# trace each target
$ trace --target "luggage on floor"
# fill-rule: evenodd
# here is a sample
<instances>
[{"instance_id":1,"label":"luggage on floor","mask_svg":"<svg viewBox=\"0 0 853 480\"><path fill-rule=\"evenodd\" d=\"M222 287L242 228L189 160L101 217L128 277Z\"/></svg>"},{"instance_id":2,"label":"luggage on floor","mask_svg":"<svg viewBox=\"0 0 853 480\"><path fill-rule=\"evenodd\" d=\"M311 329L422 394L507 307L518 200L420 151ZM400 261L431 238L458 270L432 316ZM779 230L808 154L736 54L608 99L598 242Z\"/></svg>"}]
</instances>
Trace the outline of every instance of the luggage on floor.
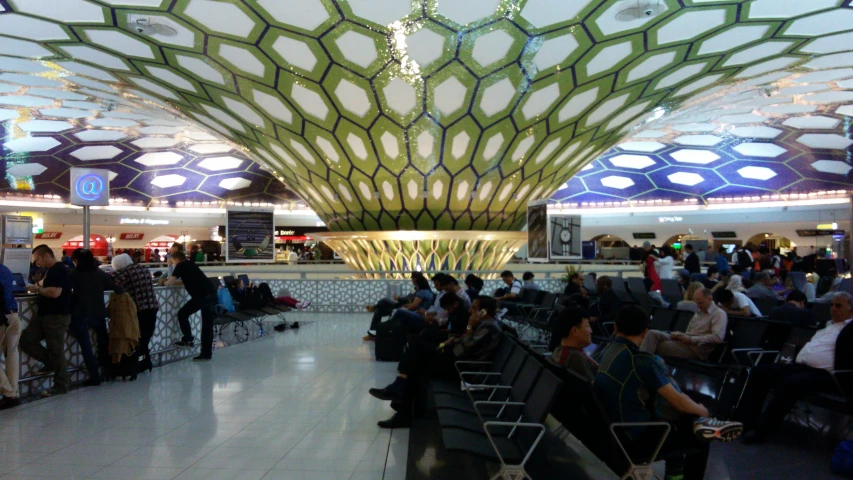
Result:
<instances>
[{"instance_id":1,"label":"luggage on floor","mask_svg":"<svg viewBox=\"0 0 853 480\"><path fill-rule=\"evenodd\" d=\"M136 380L139 370L139 358L138 354L135 350L128 354L122 354L118 363L112 363L108 366L109 372L108 377L112 379L120 378L124 380L129 378L130 382Z\"/></svg>"},{"instance_id":2,"label":"luggage on floor","mask_svg":"<svg viewBox=\"0 0 853 480\"><path fill-rule=\"evenodd\" d=\"M377 361L399 361L402 357L403 352L406 341L406 331L398 320L389 320L380 324L376 329L375 342L375 356Z\"/></svg>"}]
</instances>

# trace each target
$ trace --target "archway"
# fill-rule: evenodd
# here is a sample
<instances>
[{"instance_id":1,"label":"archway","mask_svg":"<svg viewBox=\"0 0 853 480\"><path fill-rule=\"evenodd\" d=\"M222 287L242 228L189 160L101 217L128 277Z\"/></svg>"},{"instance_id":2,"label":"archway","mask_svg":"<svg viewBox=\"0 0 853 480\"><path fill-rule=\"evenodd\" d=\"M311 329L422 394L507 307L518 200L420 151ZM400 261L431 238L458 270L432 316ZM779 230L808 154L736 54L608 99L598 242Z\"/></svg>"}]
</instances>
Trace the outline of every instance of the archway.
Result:
<instances>
[{"instance_id":1,"label":"archway","mask_svg":"<svg viewBox=\"0 0 853 480\"><path fill-rule=\"evenodd\" d=\"M759 249L765 246L768 250L772 251L779 248L783 254L787 253L794 245L789 238L773 233L765 232L754 235L747 240L746 244L750 244L750 243Z\"/></svg>"},{"instance_id":2,"label":"archway","mask_svg":"<svg viewBox=\"0 0 853 480\"><path fill-rule=\"evenodd\" d=\"M595 250L596 254L595 258L600 260L623 259L628 259L630 256L630 245L620 237L607 234L592 237L591 241L595 242Z\"/></svg>"}]
</instances>

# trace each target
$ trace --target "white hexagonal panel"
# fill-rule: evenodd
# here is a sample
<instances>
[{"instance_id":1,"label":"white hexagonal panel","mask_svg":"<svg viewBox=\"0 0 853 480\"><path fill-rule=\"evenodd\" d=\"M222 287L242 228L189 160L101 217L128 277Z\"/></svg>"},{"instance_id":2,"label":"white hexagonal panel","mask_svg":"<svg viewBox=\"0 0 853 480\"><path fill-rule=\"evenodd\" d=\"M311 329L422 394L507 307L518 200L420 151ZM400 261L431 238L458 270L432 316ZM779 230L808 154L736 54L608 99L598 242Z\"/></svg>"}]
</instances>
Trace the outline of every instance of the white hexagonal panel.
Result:
<instances>
[{"instance_id":1,"label":"white hexagonal panel","mask_svg":"<svg viewBox=\"0 0 853 480\"><path fill-rule=\"evenodd\" d=\"M819 160L811 164L812 167L819 172L835 174L845 176L853 169L850 165L844 162L835 160Z\"/></svg>"},{"instance_id":2,"label":"white hexagonal panel","mask_svg":"<svg viewBox=\"0 0 853 480\"><path fill-rule=\"evenodd\" d=\"M289 108L278 98L258 90L253 90L253 96L256 104L257 104L268 113L272 116L289 124L292 122L293 114Z\"/></svg>"},{"instance_id":3,"label":"white hexagonal panel","mask_svg":"<svg viewBox=\"0 0 853 480\"><path fill-rule=\"evenodd\" d=\"M292 88L291 95L294 101L306 112L324 121L328 115L329 109L319 94L296 83L294 83Z\"/></svg>"},{"instance_id":4,"label":"white hexagonal panel","mask_svg":"<svg viewBox=\"0 0 853 480\"><path fill-rule=\"evenodd\" d=\"M722 9L711 9L707 10L690 11L670 21L658 30L657 40L660 45L664 45L677 42L682 42L697 37L718 27L724 24L726 19L726 11Z\"/></svg>"},{"instance_id":5,"label":"white hexagonal panel","mask_svg":"<svg viewBox=\"0 0 853 480\"><path fill-rule=\"evenodd\" d=\"M236 177L234 178L228 178L223 180L219 182L218 186L231 191L245 188L249 187L253 183L249 180L241 177Z\"/></svg>"},{"instance_id":6,"label":"white hexagonal panel","mask_svg":"<svg viewBox=\"0 0 853 480\"><path fill-rule=\"evenodd\" d=\"M361 138L351 132L347 137L346 141L353 151L356 157L362 160L366 160L368 152Z\"/></svg>"},{"instance_id":7,"label":"white hexagonal panel","mask_svg":"<svg viewBox=\"0 0 853 480\"><path fill-rule=\"evenodd\" d=\"M435 97L434 103L439 110L446 115L450 115L457 110L462 107L465 97L467 89L455 76L451 76L435 87L434 91Z\"/></svg>"},{"instance_id":8,"label":"white hexagonal panel","mask_svg":"<svg viewBox=\"0 0 853 480\"><path fill-rule=\"evenodd\" d=\"M233 170L239 167L243 164L243 160L230 156L221 156L215 157L207 158L200 162L199 161L198 167L206 170L213 171Z\"/></svg>"},{"instance_id":9,"label":"white hexagonal panel","mask_svg":"<svg viewBox=\"0 0 853 480\"><path fill-rule=\"evenodd\" d=\"M685 149L677 150L671 154L672 158L679 162L685 163L705 165L720 159L720 156L709 150Z\"/></svg>"},{"instance_id":10,"label":"white hexagonal panel","mask_svg":"<svg viewBox=\"0 0 853 480\"><path fill-rule=\"evenodd\" d=\"M527 100L522 108L522 112L526 120L544 113L548 110L559 97L560 93L559 88L559 83L556 82L544 88L539 89L528 96Z\"/></svg>"},{"instance_id":11,"label":"white hexagonal panel","mask_svg":"<svg viewBox=\"0 0 853 480\"><path fill-rule=\"evenodd\" d=\"M113 158L122 153L122 150L114 146L89 146L80 148L70 153L70 155L82 161L103 160L108 160Z\"/></svg>"},{"instance_id":12,"label":"white hexagonal panel","mask_svg":"<svg viewBox=\"0 0 853 480\"><path fill-rule=\"evenodd\" d=\"M395 78L382 89L385 97L386 105L399 114L404 116L411 112L415 107L417 103L417 98L415 89L411 85L401 78Z\"/></svg>"},{"instance_id":13,"label":"white hexagonal panel","mask_svg":"<svg viewBox=\"0 0 853 480\"><path fill-rule=\"evenodd\" d=\"M345 79L342 79L336 88L334 92L342 106L348 111L360 117L364 117L369 112L371 104L364 89L356 85Z\"/></svg>"},{"instance_id":14,"label":"white hexagonal panel","mask_svg":"<svg viewBox=\"0 0 853 480\"><path fill-rule=\"evenodd\" d=\"M718 117L717 121L725 123L733 124L754 123L761 123L769 119L766 117L749 113L750 114L725 115Z\"/></svg>"},{"instance_id":15,"label":"white hexagonal panel","mask_svg":"<svg viewBox=\"0 0 853 480\"><path fill-rule=\"evenodd\" d=\"M25 132L32 133L41 133L39 132L54 133L59 132L73 128L73 125L67 122L62 121L40 120L33 120L25 122L19 123L18 127Z\"/></svg>"},{"instance_id":16,"label":"white hexagonal panel","mask_svg":"<svg viewBox=\"0 0 853 480\"><path fill-rule=\"evenodd\" d=\"M543 41L532 61L538 70L542 71L561 64L579 45L575 37L569 33L561 36L551 38Z\"/></svg>"},{"instance_id":17,"label":"white hexagonal panel","mask_svg":"<svg viewBox=\"0 0 853 480\"><path fill-rule=\"evenodd\" d=\"M850 106L844 106L837 108L836 113L837 113L841 115L845 115L851 117L853 117L853 105L848 105Z\"/></svg>"},{"instance_id":18,"label":"white hexagonal panel","mask_svg":"<svg viewBox=\"0 0 853 480\"><path fill-rule=\"evenodd\" d=\"M638 169L643 169L656 164L655 161L649 157L644 155L637 155L623 154L610 158L609 161L612 165L619 168Z\"/></svg>"},{"instance_id":19,"label":"white hexagonal panel","mask_svg":"<svg viewBox=\"0 0 853 480\"><path fill-rule=\"evenodd\" d=\"M767 158L775 158L784 153L786 153L787 150L775 144L769 143L743 143L732 148L743 156Z\"/></svg>"},{"instance_id":20,"label":"white hexagonal panel","mask_svg":"<svg viewBox=\"0 0 853 480\"><path fill-rule=\"evenodd\" d=\"M766 167L762 167L748 166L749 167L744 167L737 170L738 173L741 177L749 179L765 181L774 177L778 174L771 169Z\"/></svg>"},{"instance_id":21,"label":"white hexagonal panel","mask_svg":"<svg viewBox=\"0 0 853 480\"><path fill-rule=\"evenodd\" d=\"M406 49L409 59L418 64L421 68L425 68L441 57L444 49L445 38L441 35L428 28L423 28L414 33L405 37L405 43Z\"/></svg>"},{"instance_id":22,"label":"white hexagonal panel","mask_svg":"<svg viewBox=\"0 0 853 480\"><path fill-rule=\"evenodd\" d=\"M503 30L494 30L480 36L476 39L471 53L473 58L483 67L487 67L500 60L505 59L506 54L512 46L514 41L513 37Z\"/></svg>"},{"instance_id":23,"label":"white hexagonal panel","mask_svg":"<svg viewBox=\"0 0 853 480\"><path fill-rule=\"evenodd\" d=\"M599 87L596 87L582 93L573 95L565 105L559 110L558 117L559 121L562 122L576 117L583 112L598 99Z\"/></svg>"},{"instance_id":24,"label":"white hexagonal panel","mask_svg":"<svg viewBox=\"0 0 853 480\"><path fill-rule=\"evenodd\" d=\"M721 138L714 135L683 135L674 139L674 142L682 145L711 147L716 145L722 141Z\"/></svg>"},{"instance_id":25,"label":"white hexagonal panel","mask_svg":"<svg viewBox=\"0 0 853 480\"><path fill-rule=\"evenodd\" d=\"M347 59L351 62L364 68L370 66L378 57L374 41L369 37L360 33L350 30L341 35L335 42L338 47Z\"/></svg>"},{"instance_id":26,"label":"white hexagonal panel","mask_svg":"<svg viewBox=\"0 0 853 480\"><path fill-rule=\"evenodd\" d=\"M189 150L202 155L222 153L228 152L232 150L232 146L225 144L196 144L189 147Z\"/></svg>"},{"instance_id":27,"label":"white hexagonal panel","mask_svg":"<svg viewBox=\"0 0 853 480\"><path fill-rule=\"evenodd\" d=\"M765 25L747 26L741 25L725 31L714 36L704 41L699 48L699 55L730 51L740 46L745 45L760 39L765 35L769 27Z\"/></svg>"},{"instance_id":28,"label":"white hexagonal panel","mask_svg":"<svg viewBox=\"0 0 853 480\"><path fill-rule=\"evenodd\" d=\"M608 70L626 58L632 53L633 49L631 42L625 42L608 46L603 49L593 58L587 63L587 75L592 76Z\"/></svg>"},{"instance_id":29,"label":"white hexagonal panel","mask_svg":"<svg viewBox=\"0 0 853 480\"><path fill-rule=\"evenodd\" d=\"M790 118L784 122L784 125L800 129L833 129L839 124L840 120L834 118L817 115L819 116L812 116L796 117Z\"/></svg>"},{"instance_id":30,"label":"white hexagonal panel","mask_svg":"<svg viewBox=\"0 0 853 480\"><path fill-rule=\"evenodd\" d=\"M323 137L319 136L316 139L316 144L321 150L325 155L327 159L335 163L339 162L340 158L339 154L330 141Z\"/></svg>"},{"instance_id":31,"label":"white hexagonal panel","mask_svg":"<svg viewBox=\"0 0 853 480\"><path fill-rule=\"evenodd\" d=\"M307 71L312 71L317 63L317 59L306 43L286 36L279 36L271 47L277 52L290 64Z\"/></svg>"},{"instance_id":32,"label":"white hexagonal panel","mask_svg":"<svg viewBox=\"0 0 853 480\"><path fill-rule=\"evenodd\" d=\"M261 77L265 75L265 65L248 49L227 44L221 44L219 50L219 55L232 65L236 67L241 71Z\"/></svg>"},{"instance_id":33,"label":"white hexagonal panel","mask_svg":"<svg viewBox=\"0 0 853 480\"><path fill-rule=\"evenodd\" d=\"M835 91L831 92L818 93L804 96L802 99L810 103L820 103L818 104L848 102L853 101L853 92L847 91Z\"/></svg>"},{"instance_id":34,"label":"white hexagonal panel","mask_svg":"<svg viewBox=\"0 0 853 480\"><path fill-rule=\"evenodd\" d=\"M491 116L501 111L507 107L514 96L515 96L516 90L509 78L505 78L486 88L485 88L479 104L485 114Z\"/></svg>"},{"instance_id":35,"label":"white hexagonal panel","mask_svg":"<svg viewBox=\"0 0 853 480\"><path fill-rule=\"evenodd\" d=\"M179 143L179 140L171 137L144 137L132 142L131 143L140 148L145 149L168 148L173 147Z\"/></svg>"},{"instance_id":36,"label":"white hexagonal panel","mask_svg":"<svg viewBox=\"0 0 853 480\"><path fill-rule=\"evenodd\" d=\"M6 121L15 119L19 117L19 114L17 110L5 109L0 109L0 122L4 122Z\"/></svg>"},{"instance_id":37,"label":"white hexagonal panel","mask_svg":"<svg viewBox=\"0 0 853 480\"><path fill-rule=\"evenodd\" d=\"M184 14L192 18L202 24L208 29L217 32L231 35L239 37L247 37L256 24L241 10L236 5L220 1L202 0L190 0L184 12Z\"/></svg>"},{"instance_id":38,"label":"white hexagonal panel","mask_svg":"<svg viewBox=\"0 0 853 480\"><path fill-rule=\"evenodd\" d=\"M521 16L534 26L540 28L555 24L573 20L593 0L574 0L570 1L556 0L528 0L525 4L521 11Z\"/></svg>"},{"instance_id":39,"label":"white hexagonal panel","mask_svg":"<svg viewBox=\"0 0 853 480\"><path fill-rule=\"evenodd\" d=\"M380 140L385 151L386 155L392 159L396 159L400 153L399 144L397 139L394 135L387 131L386 131L381 135Z\"/></svg>"},{"instance_id":40,"label":"white hexagonal panel","mask_svg":"<svg viewBox=\"0 0 853 480\"><path fill-rule=\"evenodd\" d=\"M183 160L183 156L174 152L157 152L155 153L147 153L135 159L134 161L147 167L163 166L168 165L174 165Z\"/></svg>"},{"instance_id":41,"label":"white hexagonal panel","mask_svg":"<svg viewBox=\"0 0 853 480\"><path fill-rule=\"evenodd\" d=\"M258 4L270 14L277 21L307 30L313 30L319 26L330 17L324 6L322 0L258 0ZM297 16L292 12L300 12Z\"/></svg>"},{"instance_id":42,"label":"white hexagonal panel","mask_svg":"<svg viewBox=\"0 0 853 480\"><path fill-rule=\"evenodd\" d=\"M157 176L151 180L150 184L160 188L169 188L183 185L186 181L186 177L176 174L166 174L168 175Z\"/></svg>"},{"instance_id":43,"label":"white hexagonal panel","mask_svg":"<svg viewBox=\"0 0 853 480\"><path fill-rule=\"evenodd\" d=\"M627 78L628 83L648 76L659 71L670 64L675 61L676 52L668 52L661 54L655 55L648 58L638 65L629 71Z\"/></svg>"},{"instance_id":44,"label":"white hexagonal panel","mask_svg":"<svg viewBox=\"0 0 853 480\"><path fill-rule=\"evenodd\" d=\"M781 134L781 130L770 127L765 127L740 127L733 129L730 133L734 136L742 138L748 138L771 139L775 138Z\"/></svg>"},{"instance_id":45,"label":"white hexagonal panel","mask_svg":"<svg viewBox=\"0 0 853 480\"><path fill-rule=\"evenodd\" d=\"M7 167L6 172L7 174L15 177L36 176L46 171L46 167L37 163L29 163L25 164L18 164Z\"/></svg>"},{"instance_id":46,"label":"white hexagonal panel","mask_svg":"<svg viewBox=\"0 0 853 480\"><path fill-rule=\"evenodd\" d=\"M672 125L671 128L674 130L681 132L711 132L721 127L715 124L709 123L703 123L693 123Z\"/></svg>"},{"instance_id":47,"label":"white hexagonal panel","mask_svg":"<svg viewBox=\"0 0 853 480\"><path fill-rule=\"evenodd\" d=\"M190 72L208 81L222 85L225 85L225 80L222 74L218 70L202 60L197 58L180 55L176 55L176 59L179 66Z\"/></svg>"},{"instance_id":48,"label":"white hexagonal panel","mask_svg":"<svg viewBox=\"0 0 853 480\"><path fill-rule=\"evenodd\" d=\"M111 141L117 141L126 137L126 134L120 131L98 130L88 130L73 134L82 141L87 142L89 141L94 142L100 141L104 142Z\"/></svg>"},{"instance_id":49,"label":"white hexagonal panel","mask_svg":"<svg viewBox=\"0 0 853 480\"><path fill-rule=\"evenodd\" d=\"M84 0L16 0L13 2L17 11L62 22L71 23L100 23L104 22L104 12L100 6Z\"/></svg>"},{"instance_id":50,"label":"white hexagonal panel","mask_svg":"<svg viewBox=\"0 0 853 480\"><path fill-rule=\"evenodd\" d=\"M25 137L5 142L3 146L7 149L15 153L30 152L36 152L47 151L61 144L60 142L50 137Z\"/></svg>"},{"instance_id":51,"label":"white hexagonal panel","mask_svg":"<svg viewBox=\"0 0 853 480\"><path fill-rule=\"evenodd\" d=\"M606 187L617 189L624 189L635 185L635 182L631 179L626 177L616 176L609 176L601 179L601 184Z\"/></svg>"},{"instance_id":52,"label":"white hexagonal panel","mask_svg":"<svg viewBox=\"0 0 853 480\"><path fill-rule=\"evenodd\" d=\"M388 25L409 15L412 5L410 0L348 0L348 3L356 15L363 18L381 25Z\"/></svg>"},{"instance_id":53,"label":"white hexagonal panel","mask_svg":"<svg viewBox=\"0 0 853 480\"><path fill-rule=\"evenodd\" d=\"M667 176L670 182L677 184L688 186L694 186L698 184L703 182L704 180L699 174L687 172L677 172Z\"/></svg>"},{"instance_id":54,"label":"white hexagonal panel","mask_svg":"<svg viewBox=\"0 0 853 480\"><path fill-rule=\"evenodd\" d=\"M816 111L817 107L814 105L792 104L785 105L779 105L762 107L760 112L767 114L786 115L802 113L811 113Z\"/></svg>"},{"instance_id":55,"label":"white hexagonal panel","mask_svg":"<svg viewBox=\"0 0 853 480\"><path fill-rule=\"evenodd\" d=\"M749 19L786 19L821 10L835 6L838 3L834 0L811 0L804 2L797 0L753 0L749 6Z\"/></svg>"},{"instance_id":56,"label":"white hexagonal panel","mask_svg":"<svg viewBox=\"0 0 853 480\"><path fill-rule=\"evenodd\" d=\"M84 31L89 40L93 43L121 53L125 55L150 59L154 59L155 57L151 47L147 44L129 35L119 31L86 29Z\"/></svg>"},{"instance_id":57,"label":"white hexagonal panel","mask_svg":"<svg viewBox=\"0 0 853 480\"><path fill-rule=\"evenodd\" d=\"M797 142L816 149L836 149L843 150L848 148L853 145L853 141L843 136L836 134L806 134L801 136L797 140Z\"/></svg>"}]
</instances>

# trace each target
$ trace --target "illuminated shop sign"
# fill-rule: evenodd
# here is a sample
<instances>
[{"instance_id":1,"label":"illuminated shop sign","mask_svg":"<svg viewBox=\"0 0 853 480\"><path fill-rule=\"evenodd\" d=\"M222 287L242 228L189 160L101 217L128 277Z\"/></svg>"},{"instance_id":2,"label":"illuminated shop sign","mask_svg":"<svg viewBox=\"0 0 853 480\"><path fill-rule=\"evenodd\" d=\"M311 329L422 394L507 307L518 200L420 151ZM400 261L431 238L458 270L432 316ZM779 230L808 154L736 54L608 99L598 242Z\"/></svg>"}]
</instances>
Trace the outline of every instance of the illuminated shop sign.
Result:
<instances>
[{"instance_id":1,"label":"illuminated shop sign","mask_svg":"<svg viewBox=\"0 0 853 480\"><path fill-rule=\"evenodd\" d=\"M119 223L123 225L148 225L152 226L163 225L167 225L170 223L169 220L155 219L129 218L121 218Z\"/></svg>"}]
</instances>

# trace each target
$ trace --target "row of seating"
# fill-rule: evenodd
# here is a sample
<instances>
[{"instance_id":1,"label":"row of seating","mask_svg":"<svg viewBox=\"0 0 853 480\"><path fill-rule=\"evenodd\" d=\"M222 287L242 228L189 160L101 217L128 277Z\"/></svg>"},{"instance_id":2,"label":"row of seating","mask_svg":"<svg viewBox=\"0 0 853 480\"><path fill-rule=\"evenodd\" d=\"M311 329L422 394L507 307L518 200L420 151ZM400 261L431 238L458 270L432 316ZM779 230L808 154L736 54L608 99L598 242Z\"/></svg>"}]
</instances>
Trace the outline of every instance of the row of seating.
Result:
<instances>
[{"instance_id":1,"label":"row of seating","mask_svg":"<svg viewBox=\"0 0 853 480\"><path fill-rule=\"evenodd\" d=\"M231 313L224 305L218 304L216 308L216 315L214 322L215 335L220 339L226 327L232 326L235 339L239 341L246 341L249 337L249 331L247 324L253 323L257 326L260 335L264 335L263 323L267 316L274 316L286 323L285 313L293 310L288 306L269 303L258 308L239 308L239 304L235 303L237 309ZM235 284L236 280L233 276L226 276L221 278L217 277L209 277L210 282L218 289L224 285L228 289ZM287 291L283 295L290 295Z\"/></svg>"}]
</instances>

